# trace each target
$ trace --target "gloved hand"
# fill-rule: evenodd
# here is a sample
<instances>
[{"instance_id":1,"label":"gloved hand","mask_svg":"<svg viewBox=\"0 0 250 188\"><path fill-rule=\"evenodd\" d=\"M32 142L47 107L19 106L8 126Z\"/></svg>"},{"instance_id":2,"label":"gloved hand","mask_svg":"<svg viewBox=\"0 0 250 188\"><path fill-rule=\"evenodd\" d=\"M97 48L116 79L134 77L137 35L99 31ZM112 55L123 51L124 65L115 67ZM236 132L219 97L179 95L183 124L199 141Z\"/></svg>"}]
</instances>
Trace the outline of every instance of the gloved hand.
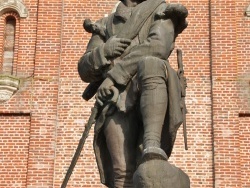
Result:
<instances>
[{"instance_id":1,"label":"gloved hand","mask_svg":"<svg viewBox=\"0 0 250 188\"><path fill-rule=\"evenodd\" d=\"M131 42L131 40L130 39L120 38L116 38L116 36L109 38L105 44L104 47L104 56L107 58L114 58L120 56L130 44Z\"/></svg>"}]
</instances>

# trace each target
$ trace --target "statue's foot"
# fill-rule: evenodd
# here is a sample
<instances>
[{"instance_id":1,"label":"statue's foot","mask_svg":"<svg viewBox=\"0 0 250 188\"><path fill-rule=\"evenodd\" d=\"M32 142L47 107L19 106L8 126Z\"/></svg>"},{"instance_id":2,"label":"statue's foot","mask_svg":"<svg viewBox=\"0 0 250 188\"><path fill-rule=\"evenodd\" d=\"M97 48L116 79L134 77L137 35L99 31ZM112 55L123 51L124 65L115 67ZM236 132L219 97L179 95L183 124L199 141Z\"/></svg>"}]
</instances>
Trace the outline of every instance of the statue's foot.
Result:
<instances>
[{"instance_id":1,"label":"statue's foot","mask_svg":"<svg viewBox=\"0 0 250 188\"><path fill-rule=\"evenodd\" d=\"M168 158L166 154L161 148L155 147L149 147L143 150L142 158L142 162L148 161L151 160L163 160L167 161L168 159Z\"/></svg>"}]
</instances>

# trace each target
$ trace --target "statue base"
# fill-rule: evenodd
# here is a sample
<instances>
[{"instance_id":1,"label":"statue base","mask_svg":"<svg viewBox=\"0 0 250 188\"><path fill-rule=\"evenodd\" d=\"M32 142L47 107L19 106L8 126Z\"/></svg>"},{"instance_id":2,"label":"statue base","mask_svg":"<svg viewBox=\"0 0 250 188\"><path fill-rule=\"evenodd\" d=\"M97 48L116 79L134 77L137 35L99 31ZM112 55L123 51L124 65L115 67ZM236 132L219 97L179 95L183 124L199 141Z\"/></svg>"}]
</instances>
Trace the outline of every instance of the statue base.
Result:
<instances>
[{"instance_id":1,"label":"statue base","mask_svg":"<svg viewBox=\"0 0 250 188\"><path fill-rule=\"evenodd\" d=\"M167 161L165 160L153 159L152 160L146 161L139 165L139 166L134 174L133 180L134 182L134 187L137 188L190 188L190 181L188 175L185 173L180 169L171 164Z\"/></svg>"}]
</instances>

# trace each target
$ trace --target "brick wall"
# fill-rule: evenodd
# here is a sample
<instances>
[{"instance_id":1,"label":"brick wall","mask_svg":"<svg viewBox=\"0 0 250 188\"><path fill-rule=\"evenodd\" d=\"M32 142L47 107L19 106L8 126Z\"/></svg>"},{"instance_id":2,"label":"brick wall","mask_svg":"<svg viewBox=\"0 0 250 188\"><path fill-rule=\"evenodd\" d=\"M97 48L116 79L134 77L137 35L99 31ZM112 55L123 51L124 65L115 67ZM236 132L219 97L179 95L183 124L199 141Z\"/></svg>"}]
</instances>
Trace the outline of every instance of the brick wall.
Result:
<instances>
[{"instance_id":1,"label":"brick wall","mask_svg":"<svg viewBox=\"0 0 250 188\"><path fill-rule=\"evenodd\" d=\"M80 80L77 71L77 61L85 51L90 35L83 30L82 23L85 18L96 20L111 12L117 0L89 1L67 0L42 1L34 0L25 0L23 1L29 12L29 16L25 18L20 18L18 40L18 45L15 50L16 74L21 80L21 84L17 93L8 101L0 105L0 130L0 153L0 160L3 161L0 173L0 187L56 188L60 186L76 148L93 105L93 99L88 102L83 101L81 97L82 92L87 85ZM250 65L249 61L250 45L250 17L246 17L244 13L249 4L247 0L210 1L200 0L178 0L189 9L189 26L176 41L176 47L183 50L185 74L188 78L187 99L187 126L189 151L184 150L182 127L180 128L170 162L181 168L190 176L192 188L250 187L249 175L250 131L248 126L250 122L249 116L250 112ZM68 187L105 187L100 184L92 146L93 132L91 131L76 167L69 182ZM0 18L0 60L2 60L4 18L3 14ZM173 67L177 68L176 55L174 52L169 59ZM17 149L12 149L12 140L18 135L16 142ZM12 159L21 163L11 163Z\"/></svg>"},{"instance_id":2,"label":"brick wall","mask_svg":"<svg viewBox=\"0 0 250 188\"><path fill-rule=\"evenodd\" d=\"M0 175L1 175L0 182L0 187L3 188L10 187L21 188L26 187L26 182L28 167L29 152L30 124L30 115L15 114L17 115L4 114L6 115L0 115L1 120L0 129L0 135L1 139L0 144L1 156L0 160L1 160L0 166L1 170Z\"/></svg>"}]
</instances>

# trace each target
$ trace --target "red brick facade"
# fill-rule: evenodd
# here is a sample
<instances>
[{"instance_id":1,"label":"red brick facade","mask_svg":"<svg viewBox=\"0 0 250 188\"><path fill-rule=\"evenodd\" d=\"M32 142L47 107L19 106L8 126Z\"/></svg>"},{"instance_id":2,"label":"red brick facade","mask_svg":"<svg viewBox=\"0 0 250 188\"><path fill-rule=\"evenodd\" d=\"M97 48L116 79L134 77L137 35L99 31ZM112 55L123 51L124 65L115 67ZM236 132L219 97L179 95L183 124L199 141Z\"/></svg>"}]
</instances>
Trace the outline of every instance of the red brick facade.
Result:
<instances>
[{"instance_id":1,"label":"red brick facade","mask_svg":"<svg viewBox=\"0 0 250 188\"><path fill-rule=\"evenodd\" d=\"M84 18L90 18L96 20L110 13L117 1L113 0L90 1L64 0L43 1L35 0L22 0L29 13L26 18L19 17L16 10L0 11L0 68L3 62L5 21L6 16L11 14L15 16L17 20L15 37L14 64L13 76L19 79L19 89L10 100L0 104L0 188L53 188L60 187L65 174L78 143L89 115L94 99L86 103L81 97L82 92L86 86L80 79L77 72L77 61L85 51L90 35L83 30L82 25ZM190 176L192 188L250 188L250 182L250 75L250 18L244 14L250 4L247 0L208 1L200 0L182 0L177 1L185 5L189 11L188 21L190 26L177 38L176 47L183 50L185 73L188 79L187 98L187 125L189 150L185 152L184 147L182 129L179 130L177 139L170 162L184 170ZM100 184L92 146L93 132L91 132L80 158L69 182L68 187L105 187ZM171 63L175 68L177 64L175 52L170 57Z\"/></svg>"}]
</instances>

